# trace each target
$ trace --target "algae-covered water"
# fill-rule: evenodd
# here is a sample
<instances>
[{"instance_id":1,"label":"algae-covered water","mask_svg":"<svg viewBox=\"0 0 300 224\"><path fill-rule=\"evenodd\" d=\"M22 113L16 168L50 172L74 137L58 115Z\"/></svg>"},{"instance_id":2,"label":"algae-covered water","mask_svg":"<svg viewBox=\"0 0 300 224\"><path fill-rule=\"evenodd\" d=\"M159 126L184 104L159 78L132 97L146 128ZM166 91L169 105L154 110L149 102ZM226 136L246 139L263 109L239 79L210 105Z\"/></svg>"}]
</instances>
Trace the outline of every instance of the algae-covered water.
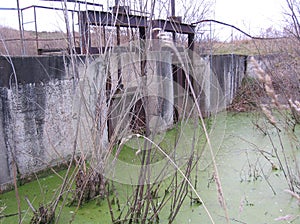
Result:
<instances>
[{"instance_id":1,"label":"algae-covered water","mask_svg":"<svg viewBox=\"0 0 300 224\"><path fill-rule=\"evenodd\" d=\"M300 159L300 144L297 140L300 136L300 126L296 127L294 136L284 131L284 127L279 131L269 124L266 130L270 135L265 135L254 126L252 122L264 126L265 119L249 113L237 114L228 113L225 120L220 121L216 125L222 125L222 132L219 139L217 131L211 139L214 147L220 145L213 142L221 141L220 147L215 148L216 159L230 223L245 223L249 224L258 223L300 223L300 208L297 200L285 191L289 186L281 166L285 168L287 163L290 169L290 175L299 181L300 177L296 165ZM215 172L212 166L211 159L209 152L203 152L197 171L198 179L197 190L215 223L226 223L225 213L219 202L218 192L215 181ZM37 208L40 203L48 203L52 198L54 193L61 185L63 179L53 174L45 178L42 178L19 187L23 223L29 223L32 216L32 213L25 200L25 195ZM83 205L77 212L75 206L64 206L58 223L69 223L72 219L72 223L112 223L106 201L95 200ZM179 213L174 223L211 223L206 212L201 204L192 203L188 197L183 204ZM17 203L14 190L0 195L0 207L1 215L0 223L18 223L18 215L5 218L1 216L17 213ZM126 193L131 187L127 185L115 184L119 194L124 194L120 198L126 198ZM161 213L160 223L167 223L169 207L166 207ZM59 175L64 176L66 171L61 171ZM126 206L125 201L121 201L121 206ZM281 160L277 160L276 153ZM282 149L284 149L285 157L283 155ZM226 130L223 137L223 129ZM273 140L273 146L269 140ZM278 136L280 133L281 140Z\"/></svg>"}]
</instances>

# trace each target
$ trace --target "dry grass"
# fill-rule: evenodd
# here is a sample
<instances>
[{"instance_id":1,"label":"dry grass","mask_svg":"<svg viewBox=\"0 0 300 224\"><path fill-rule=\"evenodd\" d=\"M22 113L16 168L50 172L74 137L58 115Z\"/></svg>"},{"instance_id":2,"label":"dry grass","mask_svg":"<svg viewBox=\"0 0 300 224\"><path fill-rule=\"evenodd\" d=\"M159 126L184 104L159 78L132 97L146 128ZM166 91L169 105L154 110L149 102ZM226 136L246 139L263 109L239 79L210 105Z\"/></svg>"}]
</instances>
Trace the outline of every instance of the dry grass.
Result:
<instances>
[{"instance_id":1,"label":"dry grass","mask_svg":"<svg viewBox=\"0 0 300 224\"><path fill-rule=\"evenodd\" d=\"M37 52L37 48L43 48L47 49L52 48L66 48L67 44L66 38L66 34L59 32L39 32L38 35L39 42L37 46L36 35L34 31L24 31L24 35L25 43L24 41L25 51L26 55L36 55L38 51ZM0 55L9 55L11 56L22 55L22 45L20 39L20 35L19 31L11 28L0 26Z\"/></svg>"},{"instance_id":2,"label":"dry grass","mask_svg":"<svg viewBox=\"0 0 300 224\"><path fill-rule=\"evenodd\" d=\"M61 49L67 50L68 42L66 33L57 31L53 32L38 32L36 37L35 31L25 31L24 34L25 43L24 41L26 55L38 55L38 49ZM18 30L7 27L0 26L0 55L8 55L13 56L22 55L22 45L20 39L20 34ZM101 46L105 46L109 41L110 45L117 45L116 40L116 30L107 28L104 35L103 29L98 27L93 27L91 30L91 45L96 47ZM128 28L121 28L120 33L121 37L120 42L121 44L136 40L138 36L137 32L132 29ZM79 47L80 45L79 33L73 33L74 39L75 47ZM38 42L36 41L38 38Z\"/></svg>"},{"instance_id":3,"label":"dry grass","mask_svg":"<svg viewBox=\"0 0 300 224\"><path fill-rule=\"evenodd\" d=\"M267 39L263 40L255 39L235 40L230 42L220 42L214 41L216 42L205 44L209 47L204 48L204 54L210 54L211 51L214 54L229 54L252 55L259 55L276 54L280 53L287 51L292 52L294 46L293 44L294 40L286 38L282 39Z\"/></svg>"},{"instance_id":4,"label":"dry grass","mask_svg":"<svg viewBox=\"0 0 300 224\"><path fill-rule=\"evenodd\" d=\"M246 39L244 40L235 40L230 42L208 41L202 41L195 44L197 52L201 54L230 54L253 55L257 55L276 54L288 51L293 52L293 40L289 39L257 40ZM26 40L25 43L26 55L37 55L37 48L48 49L67 49L67 35L62 32L38 32L39 43L36 42L36 35L34 31L25 31L24 35ZM0 26L0 55L21 55L21 48L20 35L19 31L11 28ZM106 38L104 38L104 34L102 28L97 27L93 27L91 34L92 46L105 46L109 38L111 45L116 45L116 33L115 29L106 29ZM137 39L138 35L134 29L122 28L121 31L121 44ZM75 46L79 48L79 34L75 32Z\"/></svg>"}]
</instances>

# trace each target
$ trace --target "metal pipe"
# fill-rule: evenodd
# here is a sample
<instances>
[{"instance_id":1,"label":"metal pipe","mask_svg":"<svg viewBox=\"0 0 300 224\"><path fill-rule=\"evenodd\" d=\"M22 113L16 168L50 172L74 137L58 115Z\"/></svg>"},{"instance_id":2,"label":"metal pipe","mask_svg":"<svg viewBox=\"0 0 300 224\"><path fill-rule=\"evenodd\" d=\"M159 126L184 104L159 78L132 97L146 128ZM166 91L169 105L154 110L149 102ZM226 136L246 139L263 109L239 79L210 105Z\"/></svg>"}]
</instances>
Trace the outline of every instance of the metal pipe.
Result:
<instances>
[{"instance_id":1,"label":"metal pipe","mask_svg":"<svg viewBox=\"0 0 300 224\"><path fill-rule=\"evenodd\" d=\"M8 10L9 11L18 10L18 8L7 8L3 7L5 8L1 7L0 6L0 10Z\"/></svg>"},{"instance_id":2,"label":"metal pipe","mask_svg":"<svg viewBox=\"0 0 300 224\"><path fill-rule=\"evenodd\" d=\"M19 4L19 0L17 0L17 4L18 16L19 24L19 28L21 43L22 55L25 55L26 51L25 53L24 39L24 36L22 30L23 30L22 27L21 12L20 6Z\"/></svg>"},{"instance_id":3,"label":"metal pipe","mask_svg":"<svg viewBox=\"0 0 300 224\"><path fill-rule=\"evenodd\" d=\"M24 22L23 11L21 8L21 21L22 25L21 29L22 27L21 33L22 31L22 35L23 37L25 42L24 28ZM24 43L24 49L26 55L26 48Z\"/></svg>"},{"instance_id":4,"label":"metal pipe","mask_svg":"<svg viewBox=\"0 0 300 224\"><path fill-rule=\"evenodd\" d=\"M171 0L171 16L174 17L175 17L175 0ZM173 42L176 42L176 33L174 32L172 32Z\"/></svg>"},{"instance_id":5,"label":"metal pipe","mask_svg":"<svg viewBox=\"0 0 300 224\"><path fill-rule=\"evenodd\" d=\"M118 66L117 64L118 68L118 86L119 88L122 84L122 77L121 62L121 52L116 53L118 54ZM116 29L117 33L117 46L119 47L121 43L120 38L121 38L120 35L120 27L118 24L116 27L117 31Z\"/></svg>"},{"instance_id":6,"label":"metal pipe","mask_svg":"<svg viewBox=\"0 0 300 224\"><path fill-rule=\"evenodd\" d=\"M174 16L175 16L176 12L175 14L175 0L171 0L171 15Z\"/></svg>"},{"instance_id":7,"label":"metal pipe","mask_svg":"<svg viewBox=\"0 0 300 224\"><path fill-rule=\"evenodd\" d=\"M34 18L35 30L36 42L37 52L39 48L38 36L37 25L36 7L34 7Z\"/></svg>"},{"instance_id":8,"label":"metal pipe","mask_svg":"<svg viewBox=\"0 0 300 224\"><path fill-rule=\"evenodd\" d=\"M73 12L77 12L81 10L77 10L67 9L67 10L60 8L54 7L40 6L36 5L32 5L27 7L22 8L22 10L30 9L31 8L35 8L33 7L43 9L49 9L59 11L64 11Z\"/></svg>"},{"instance_id":9,"label":"metal pipe","mask_svg":"<svg viewBox=\"0 0 300 224\"><path fill-rule=\"evenodd\" d=\"M103 4L93 3L85 1L71 0L67 0L67 2L76 3L89 5L101 7L103 11ZM50 1L57 2L61 2L61 0L40 0L43 1Z\"/></svg>"}]
</instances>

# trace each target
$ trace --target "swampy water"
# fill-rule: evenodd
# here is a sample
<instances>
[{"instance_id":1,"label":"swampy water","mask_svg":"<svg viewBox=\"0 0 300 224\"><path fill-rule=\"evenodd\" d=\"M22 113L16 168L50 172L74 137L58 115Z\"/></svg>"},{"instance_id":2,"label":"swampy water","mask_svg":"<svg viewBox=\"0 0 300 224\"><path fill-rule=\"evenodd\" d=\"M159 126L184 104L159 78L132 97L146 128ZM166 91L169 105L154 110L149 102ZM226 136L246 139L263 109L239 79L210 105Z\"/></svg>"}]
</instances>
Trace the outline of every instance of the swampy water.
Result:
<instances>
[{"instance_id":1,"label":"swampy water","mask_svg":"<svg viewBox=\"0 0 300 224\"><path fill-rule=\"evenodd\" d=\"M300 135L300 127L296 126L294 134L284 132L284 124L280 131L271 125L267 125L267 136L252 123L258 124L262 128L267 121L259 115L251 113L242 113L236 114L228 113L214 125L215 131L211 138L223 191L230 223L262 224L267 223L300 223L300 208L297 200L285 191L289 186L284 172L280 167L289 167L291 176L298 182L300 178L297 164L300 160L300 145L299 141ZM206 149L201 157L198 169L196 170L198 181L196 189L203 201L215 223L226 223L225 213L219 202L218 190L214 178L215 172L212 166L210 154ZM60 186L62 179L53 174L47 177L36 180L19 187L23 223L29 223L32 213L24 199L26 195L37 208L40 203L48 203L52 198L53 194ZM73 223L112 223L106 201L93 200L84 205L76 211L76 207L63 206L58 223L69 223L71 219ZM202 204L192 203L188 197L183 204L179 213L173 223L212 223ZM18 208L14 190L0 195L1 216L16 213ZM18 216L1 218L0 223L17 223ZM160 223L168 223L168 207L161 212ZM125 193L130 186L116 185L119 190L119 194ZM59 175L64 176L65 171L61 171ZM280 159L276 158L276 152ZM121 201L121 205L126 203Z\"/></svg>"}]
</instances>

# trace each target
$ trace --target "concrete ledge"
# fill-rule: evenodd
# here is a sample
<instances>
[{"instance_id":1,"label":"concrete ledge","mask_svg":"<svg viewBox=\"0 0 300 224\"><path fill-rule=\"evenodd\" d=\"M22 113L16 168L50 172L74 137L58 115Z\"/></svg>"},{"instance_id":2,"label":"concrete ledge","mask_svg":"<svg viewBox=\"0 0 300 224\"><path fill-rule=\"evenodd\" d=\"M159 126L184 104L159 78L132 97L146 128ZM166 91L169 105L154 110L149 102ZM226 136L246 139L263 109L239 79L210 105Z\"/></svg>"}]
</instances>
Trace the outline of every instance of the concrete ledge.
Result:
<instances>
[{"instance_id":1,"label":"concrete ledge","mask_svg":"<svg viewBox=\"0 0 300 224\"><path fill-rule=\"evenodd\" d=\"M0 87L8 87L12 84L16 83L21 84L47 82L52 79L64 79L67 75L64 68L68 67L70 61L67 57L61 56L50 56L28 57L6 57L0 56Z\"/></svg>"}]
</instances>

